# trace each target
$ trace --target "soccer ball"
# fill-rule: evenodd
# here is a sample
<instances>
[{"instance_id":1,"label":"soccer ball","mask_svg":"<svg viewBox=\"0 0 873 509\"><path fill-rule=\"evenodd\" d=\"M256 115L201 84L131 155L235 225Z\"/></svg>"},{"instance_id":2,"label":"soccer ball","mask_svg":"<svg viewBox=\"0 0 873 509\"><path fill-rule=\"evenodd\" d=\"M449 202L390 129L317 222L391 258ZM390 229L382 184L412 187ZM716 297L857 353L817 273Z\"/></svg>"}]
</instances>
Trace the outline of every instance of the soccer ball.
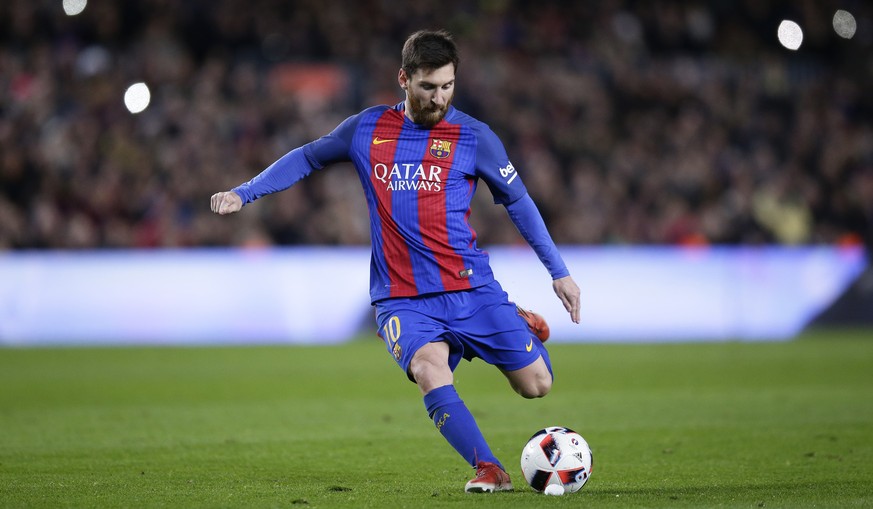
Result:
<instances>
[{"instance_id":1,"label":"soccer ball","mask_svg":"<svg viewBox=\"0 0 873 509\"><path fill-rule=\"evenodd\" d=\"M543 492L549 484L561 486L565 492L571 493L580 490L590 478L593 465L593 456L588 444L582 436L568 428L555 426L542 429L536 432L524 447L521 456L521 468L526 481L535 491Z\"/></svg>"}]
</instances>

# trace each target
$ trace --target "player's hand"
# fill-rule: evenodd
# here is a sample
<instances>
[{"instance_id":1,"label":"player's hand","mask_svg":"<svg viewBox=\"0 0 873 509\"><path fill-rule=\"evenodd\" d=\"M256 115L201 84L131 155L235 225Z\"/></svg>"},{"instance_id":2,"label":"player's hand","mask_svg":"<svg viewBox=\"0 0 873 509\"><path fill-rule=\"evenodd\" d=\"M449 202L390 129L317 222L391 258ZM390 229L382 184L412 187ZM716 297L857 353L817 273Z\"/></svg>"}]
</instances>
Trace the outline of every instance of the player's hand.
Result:
<instances>
[{"instance_id":1,"label":"player's hand","mask_svg":"<svg viewBox=\"0 0 873 509\"><path fill-rule=\"evenodd\" d=\"M211 208L212 212L222 215L233 213L239 211L242 207L242 200L239 195L232 191L215 193L211 198Z\"/></svg>"},{"instance_id":2,"label":"player's hand","mask_svg":"<svg viewBox=\"0 0 873 509\"><path fill-rule=\"evenodd\" d=\"M570 275L565 277L553 280L553 289L563 304L565 308L570 314L571 320L575 323L580 323L580 297L581 293L579 288Z\"/></svg>"}]
</instances>

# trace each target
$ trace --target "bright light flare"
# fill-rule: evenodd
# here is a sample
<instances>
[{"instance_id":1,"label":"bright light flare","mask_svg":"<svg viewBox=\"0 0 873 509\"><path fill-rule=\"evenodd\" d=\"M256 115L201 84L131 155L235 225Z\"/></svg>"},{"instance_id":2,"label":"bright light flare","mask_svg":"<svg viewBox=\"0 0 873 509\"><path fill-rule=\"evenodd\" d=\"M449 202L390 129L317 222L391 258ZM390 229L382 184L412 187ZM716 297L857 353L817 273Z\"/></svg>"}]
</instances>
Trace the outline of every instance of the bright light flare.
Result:
<instances>
[{"instance_id":1,"label":"bright light flare","mask_svg":"<svg viewBox=\"0 0 873 509\"><path fill-rule=\"evenodd\" d=\"M63 0L62 4L64 12L69 16L74 16L79 14L84 11L87 5L87 0Z\"/></svg>"},{"instance_id":2,"label":"bright light flare","mask_svg":"<svg viewBox=\"0 0 873 509\"><path fill-rule=\"evenodd\" d=\"M780 43L786 48L792 50L796 50L801 46L803 38L803 33L801 27L796 22L789 20L783 20L779 26L777 34Z\"/></svg>"},{"instance_id":3,"label":"bright light flare","mask_svg":"<svg viewBox=\"0 0 873 509\"><path fill-rule=\"evenodd\" d=\"M850 39L854 36L857 29L857 23L853 15L847 11L843 10L837 10L833 17L832 24L835 31L839 36L846 39Z\"/></svg>"},{"instance_id":4,"label":"bright light flare","mask_svg":"<svg viewBox=\"0 0 873 509\"><path fill-rule=\"evenodd\" d=\"M132 85L127 89L124 95L124 101L125 105L130 112L134 114L140 113L146 109L150 102L150 91L148 87L145 83L140 82Z\"/></svg>"}]
</instances>

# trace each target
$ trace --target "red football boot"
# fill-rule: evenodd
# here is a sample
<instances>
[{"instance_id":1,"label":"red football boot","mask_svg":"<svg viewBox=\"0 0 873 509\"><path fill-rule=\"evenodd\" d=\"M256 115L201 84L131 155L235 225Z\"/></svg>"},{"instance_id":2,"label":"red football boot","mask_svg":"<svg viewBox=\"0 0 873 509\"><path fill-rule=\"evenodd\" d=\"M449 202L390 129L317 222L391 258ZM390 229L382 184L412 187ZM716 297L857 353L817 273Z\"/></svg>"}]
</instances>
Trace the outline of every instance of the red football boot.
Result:
<instances>
[{"instance_id":1,"label":"red football boot","mask_svg":"<svg viewBox=\"0 0 873 509\"><path fill-rule=\"evenodd\" d=\"M464 492L485 493L491 493L499 491L512 491L513 487L509 475L495 463L481 461L477 465L477 470L475 478L467 482Z\"/></svg>"},{"instance_id":2,"label":"red football boot","mask_svg":"<svg viewBox=\"0 0 873 509\"><path fill-rule=\"evenodd\" d=\"M548 324L542 316L532 311L526 310L517 305L517 311L520 316L524 318L530 329L543 344L550 338L550 330Z\"/></svg>"}]
</instances>

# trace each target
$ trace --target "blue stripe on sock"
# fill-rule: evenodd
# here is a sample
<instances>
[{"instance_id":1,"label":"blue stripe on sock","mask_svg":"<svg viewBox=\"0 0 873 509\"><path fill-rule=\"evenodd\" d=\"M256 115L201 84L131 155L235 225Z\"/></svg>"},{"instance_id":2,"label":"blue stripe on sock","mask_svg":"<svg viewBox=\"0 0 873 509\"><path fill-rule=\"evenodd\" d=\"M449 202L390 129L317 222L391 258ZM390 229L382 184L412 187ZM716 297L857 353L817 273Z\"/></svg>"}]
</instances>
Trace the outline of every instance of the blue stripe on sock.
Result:
<instances>
[{"instance_id":1,"label":"blue stripe on sock","mask_svg":"<svg viewBox=\"0 0 873 509\"><path fill-rule=\"evenodd\" d=\"M453 385L446 385L433 390L424 396L424 401L428 414L432 419L442 435L471 466L476 466L477 461L485 461L495 463L502 466L490 449L475 420L464 403L460 398Z\"/></svg>"}]
</instances>

